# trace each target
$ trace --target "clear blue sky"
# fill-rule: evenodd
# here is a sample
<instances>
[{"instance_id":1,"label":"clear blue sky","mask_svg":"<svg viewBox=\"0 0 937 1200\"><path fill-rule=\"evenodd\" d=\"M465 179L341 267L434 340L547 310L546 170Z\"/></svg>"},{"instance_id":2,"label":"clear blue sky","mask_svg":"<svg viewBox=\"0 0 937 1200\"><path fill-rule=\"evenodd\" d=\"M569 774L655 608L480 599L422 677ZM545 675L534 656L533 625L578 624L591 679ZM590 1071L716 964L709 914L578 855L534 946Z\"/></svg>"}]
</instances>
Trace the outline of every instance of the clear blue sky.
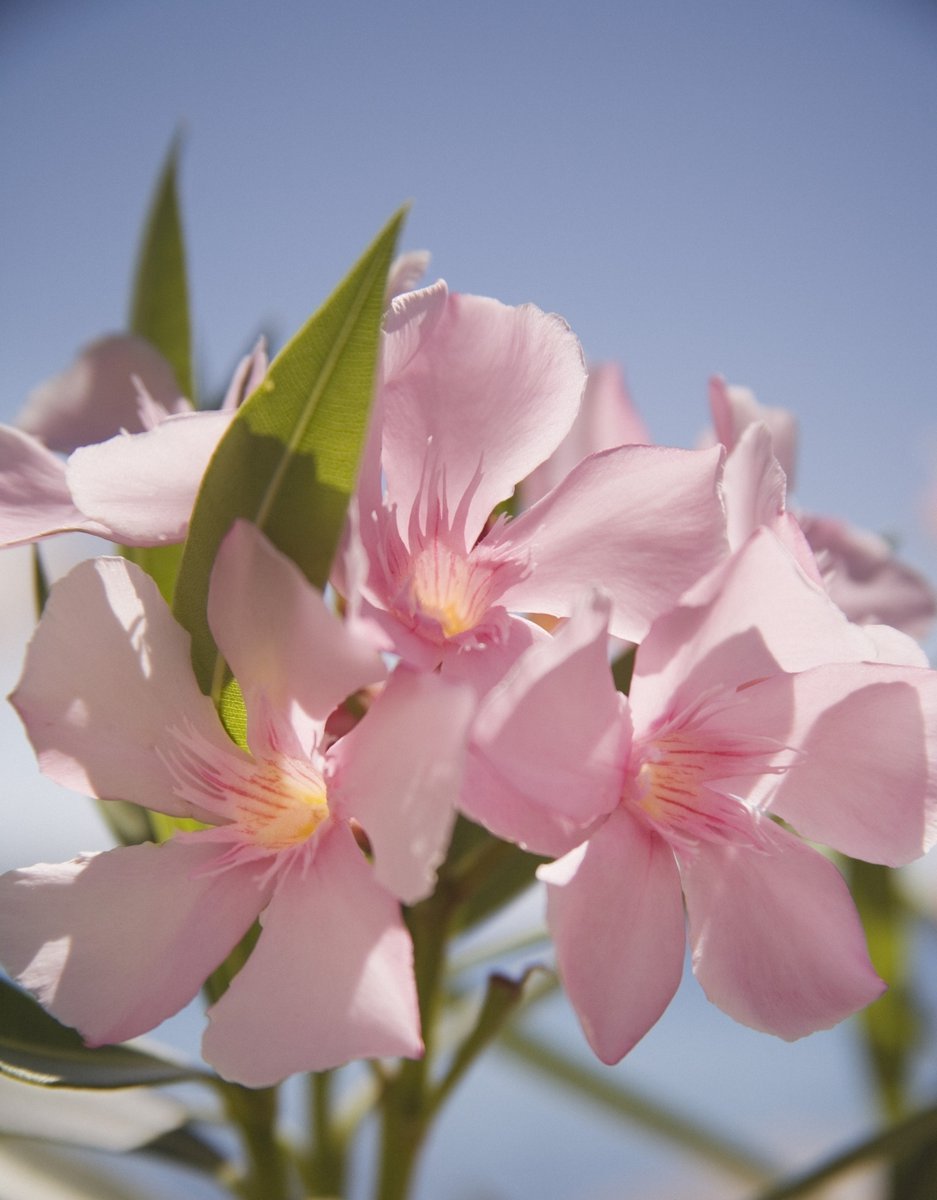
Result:
<instances>
[{"instance_id":1,"label":"clear blue sky","mask_svg":"<svg viewBox=\"0 0 937 1200\"><path fill-rule=\"evenodd\" d=\"M455 288L537 303L566 315L592 358L620 358L657 439L687 444L705 422L705 382L712 370L753 386L765 402L794 407L804 425L800 499L813 508L848 512L859 522L916 539L912 511L937 454L937 5L919 0L743 0L563 3L245 3L241 0L7 0L0 8L0 124L6 166L0 195L3 400L0 416L11 417L32 383L64 365L82 342L123 322L135 243L154 177L174 130L187 133L182 182L202 376L215 388L261 323L287 335L313 310L390 212L405 198L414 201L405 244L432 249L435 269Z\"/></svg>"},{"instance_id":2,"label":"clear blue sky","mask_svg":"<svg viewBox=\"0 0 937 1200\"><path fill-rule=\"evenodd\" d=\"M153 182L174 131L185 128L182 188L201 378L214 390L262 325L286 337L317 306L397 205L414 201L404 245L431 249L434 268L455 289L535 302L566 316L592 359L620 358L652 432L662 442L691 445L706 422L706 377L715 370L798 412L803 430L799 497L805 505L901 535L914 561L937 574L937 549L918 521L921 495L937 471L937 7L921 0L622 0L603 2L290 2L254 4L227 0L0 0L0 122L4 167L0 188L2 420L11 419L32 385L65 366L82 343L124 322L134 251ZM626 1069L677 1086L692 1058L699 1074L682 1099L706 1111L731 1059L733 1110L759 1126L765 1077L777 1095L772 1127L808 1154L828 1143L823 1120L857 1132L855 1063L822 1058L839 1033L792 1048L737 1030L706 1006L688 983L680 1000L696 1024L680 1024L676 1012ZM503 1148L502 1195L522 1195L509 1172L526 1168L535 1195L550 1191L549 1164L536 1137L520 1160ZM605 1197L596 1174L616 1135L592 1156L587 1113L569 1128L591 1158L583 1194ZM19 728L8 722L8 744L29 795L37 789ZM504 1121L480 1096L472 1120ZM537 1105L536 1088L518 1091L516 1107ZM3 801L8 821L22 812L9 792Z\"/></svg>"}]
</instances>

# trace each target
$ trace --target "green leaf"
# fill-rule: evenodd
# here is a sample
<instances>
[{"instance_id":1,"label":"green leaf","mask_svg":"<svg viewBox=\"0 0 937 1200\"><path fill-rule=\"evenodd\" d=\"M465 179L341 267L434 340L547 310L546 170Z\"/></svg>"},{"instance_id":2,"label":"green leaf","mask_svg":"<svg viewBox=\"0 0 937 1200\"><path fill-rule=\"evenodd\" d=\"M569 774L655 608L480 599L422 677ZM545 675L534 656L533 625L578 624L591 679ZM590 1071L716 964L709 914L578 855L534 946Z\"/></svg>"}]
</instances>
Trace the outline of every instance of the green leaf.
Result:
<instances>
[{"instance_id":1,"label":"green leaf","mask_svg":"<svg viewBox=\"0 0 937 1200\"><path fill-rule=\"evenodd\" d=\"M183 1166L215 1176L223 1172L227 1166L227 1159L211 1142L204 1138L193 1124L187 1124L179 1128L168 1132L140 1147L138 1152L161 1158L178 1166Z\"/></svg>"},{"instance_id":2,"label":"green leaf","mask_svg":"<svg viewBox=\"0 0 937 1200\"><path fill-rule=\"evenodd\" d=\"M635 666L637 646L632 645L625 650L613 661L611 669L614 683L617 691L625 695L629 694Z\"/></svg>"},{"instance_id":3,"label":"green leaf","mask_svg":"<svg viewBox=\"0 0 937 1200\"><path fill-rule=\"evenodd\" d=\"M90 1088L112 1088L162 1084L210 1077L204 1072L125 1045L89 1049L76 1032L61 1025L50 1016L27 994L6 980L0 978L0 1073L27 1083L53 1087Z\"/></svg>"},{"instance_id":4,"label":"green leaf","mask_svg":"<svg viewBox=\"0 0 937 1200\"><path fill-rule=\"evenodd\" d=\"M759 1194L757 1200L794 1200L801 1197L819 1195L819 1189L849 1171L869 1163L884 1162L893 1164L912 1163L919 1167L926 1162L928 1154L932 1163L937 1137L937 1106L932 1106L916 1113L827 1160L814 1168L787 1179ZM908 1175L906 1188L888 1192L896 1200L931 1200L934 1176L930 1174L928 1178L913 1179ZM924 1190L929 1182L929 1190Z\"/></svg>"},{"instance_id":5,"label":"green leaf","mask_svg":"<svg viewBox=\"0 0 937 1200\"><path fill-rule=\"evenodd\" d=\"M183 395L195 402L192 365L189 309L184 246L177 191L177 169L179 154L179 138L173 141L158 181L144 229L137 261L131 303L130 330L152 342L172 366Z\"/></svg>"},{"instance_id":6,"label":"green leaf","mask_svg":"<svg viewBox=\"0 0 937 1200\"><path fill-rule=\"evenodd\" d=\"M911 991L909 952L910 927L908 907L901 893L898 876L892 869L855 860L845 860L850 887L865 928L871 959L878 973L889 985L888 991L859 1014L867 1058L877 1085L882 1111L893 1119L903 1115L908 1078L920 1037L920 1016Z\"/></svg>"},{"instance_id":7,"label":"green leaf","mask_svg":"<svg viewBox=\"0 0 937 1200\"><path fill-rule=\"evenodd\" d=\"M191 634L193 666L203 690L219 699L226 676L205 617L210 571L220 542L237 517L251 520L321 588L326 584L356 478L374 386L386 278L404 215L403 209L395 215L336 291L276 357L263 384L242 404L209 465L195 506L176 590L175 614Z\"/></svg>"}]
</instances>

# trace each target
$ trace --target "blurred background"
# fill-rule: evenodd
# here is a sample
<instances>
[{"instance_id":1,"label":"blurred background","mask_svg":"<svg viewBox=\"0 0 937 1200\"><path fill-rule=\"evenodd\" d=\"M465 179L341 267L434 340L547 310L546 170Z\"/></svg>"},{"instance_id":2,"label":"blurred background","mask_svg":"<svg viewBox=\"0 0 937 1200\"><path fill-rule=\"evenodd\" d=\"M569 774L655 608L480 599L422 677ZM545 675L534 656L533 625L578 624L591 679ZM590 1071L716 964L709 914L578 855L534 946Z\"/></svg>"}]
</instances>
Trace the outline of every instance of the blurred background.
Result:
<instances>
[{"instance_id":1,"label":"blurred background","mask_svg":"<svg viewBox=\"0 0 937 1200\"><path fill-rule=\"evenodd\" d=\"M414 202L402 246L432 251L431 277L512 303L530 300L567 318L591 361L621 360L635 401L658 442L692 446L708 423L706 381L713 372L752 387L763 403L790 407L800 419L799 502L896 538L909 562L937 578L937 6L927 0L649 0L471 3L190 0L0 0L0 127L3 145L0 420L10 422L34 385L67 365L84 342L125 325L136 246L156 176L174 133L183 135L181 187L201 392L215 394L262 328L282 342L314 310L401 201ZM585 1102L552 1092L503 1052L476 1070L447 1111L423 1169L420 1200L622 1200L731 1200L753 1191ZM612 1076L723 1129L784 1166L805 1165L864 1134L878 1118L854 1029L847 1026L790 1046L741 1029L708 1005L690 976L668 1014ZM0 868L62 858L109 843L91 806L41 782L16 720L3 709ZM0 685L10 691L31 626L28 554L7 550L0 561ZM589 1060L576 1025L558 997L538 1014L538 1027L585 1063ZM921 929L919 1003L935 1015L934 936ZM929 1034L918 1052L914 1085L924 1097L937 1092L937 1052ZM937 876L924 864L908 884L937 913ZM101 546L82 540L50 549L53 570ZM198 1018L180 1017L168 1032L181 1046L197 1046ZM874 1195L874 1182L851 1182L841 1196Z\"/></svg>"}]
</instances>

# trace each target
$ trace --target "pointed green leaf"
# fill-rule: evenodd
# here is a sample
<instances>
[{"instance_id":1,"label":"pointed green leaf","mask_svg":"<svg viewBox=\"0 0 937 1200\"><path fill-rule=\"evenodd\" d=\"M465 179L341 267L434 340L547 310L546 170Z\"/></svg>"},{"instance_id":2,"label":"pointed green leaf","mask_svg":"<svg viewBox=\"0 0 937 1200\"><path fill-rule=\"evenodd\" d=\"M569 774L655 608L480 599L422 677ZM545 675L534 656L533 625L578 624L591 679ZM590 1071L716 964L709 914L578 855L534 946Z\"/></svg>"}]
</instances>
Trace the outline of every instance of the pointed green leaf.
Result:
<instances>
[{"instance_id":1,"label":"pointed green leaf","mask_svg":"<svg viewBox=\"0 0 937 1200\"><path fill-rule=\"evenodd\" d=\"M884 995L861 1012L858 1017L863 1034L867 1059L877 1086L881 1108L892 1120L904 1115L908 1081L921 1035L919 1012L912 993L909 946L911 931L909 914L896 873L889 868L856 860L845 860L850 888L863 922L872 961L878 973L890 985Z\"/></svg>"},{"instance_id":2,"label":"pointed green leaf","mask_svg":"<svg viewBox=\"0 0 937 1200\"><path fill-rule=\"evenodd\" d=\"M178 1166L183 1166L215 1176L224 1171L227 1165L227 1160L212 1143L203 1137L195 1125L187 1123L179 1128L168 1132L140 1147L139 1152L164 1159Z\"/></svg>"},{"instance_id":3,"label":"pointed green leaf","mask_svg":"<svg viewBox=\"0 0 937 1200\"><path fill-rule=\"evenodd\" d=\"M193 664L202 689L220 699L225 676L205 615L211 567L221 540L236 518L250 519L321 588L327 581L357 473L374 386L386 278L404 215L403 209L395 215L336 291L276 357L263 384L244 402L219 445L204 477L193 515L176 589L175 614L192 636Z\"/></svg>"},{"instance_id":4,"label":"pointed green leaf","mask_svg":"<svg viewBox=\"0 0 937 1200\"><path fill-rule=\"evenodd\" d=\"M109 1046L92 1049L86 1047L76 1032L61 1025L45 1012L32 998L8 981L0 978L0 1073L24 1082L53 1087L89 1088L111 1088L161 1084L186 1080L209 1078L204 1072L126 1045Z\"/></svg>"},{"instance_id":5,"label":"pointed green leaf","mask_svg":"<svg viewBox=\"0 0 937 1200\"><path fill-rule=\"evenodd\" d=\"M177 169L179 154L179 140L174 139L157 184L139 250L131 303L130 330L151 342L172 365L183 395L195 402L192 366L190 325L184 246L177 190Z\"/></svg>"}]
</instances>

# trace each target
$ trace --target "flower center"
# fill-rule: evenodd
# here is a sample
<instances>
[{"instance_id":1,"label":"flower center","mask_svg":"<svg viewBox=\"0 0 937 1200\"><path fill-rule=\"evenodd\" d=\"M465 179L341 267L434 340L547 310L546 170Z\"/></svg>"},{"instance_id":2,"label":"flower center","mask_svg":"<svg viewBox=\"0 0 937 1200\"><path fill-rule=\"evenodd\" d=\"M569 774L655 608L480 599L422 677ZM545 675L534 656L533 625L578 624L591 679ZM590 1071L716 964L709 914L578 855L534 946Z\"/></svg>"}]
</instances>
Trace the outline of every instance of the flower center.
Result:
<instances>
[{"instance_id":1,"label":"flower center","mask_svg":"<svg viewBox=\"0 0 937 1200\"><path fill-rule=\"evenodd\" d=\"M766 773L781 773L787 766L777 764L776 756L781 747L771 739L749 735L734 735L720 728L706 727L705 720L721 707L704 701L695 710L670 721L634 746L633 766L626 778L621 802L670 842L675 849L691 852L701 842L739 842L749 845L760 843L763 839L758 827L760 814L744 803L745 785L743 779Z\"/></svg>"},{"instance_id":2,"label":"flower center","mask_svg":"<svg viewBox=\"0 0 937 1200\"><path fill-rule=\"evenodd\" d=\"M253 773L244 781L247 786L232 794L236 824L258 845L269 850L281 850L308 840L329 814L324 781L310 765L296 759L255 760Z\"/></svg>"},{"instance_id":3,"label":"flower center","mask_svg":"<svg viewBox=\"0 0 937 1200\"><path fill-rule=\"evenodd\" d=\"M449 638L468 631L481 622L490 606L491 582L492 574L490 568L434 540L424 547L412 562L410 578L411 595L414 607L425 616L437 621L445 637Z\"/></svg>"},{"instance_id":4,"label":"flower center","mask_svg":"<svg viewBox=\"0 0 937 1200\"><path fill-rule=\"evenodd\" d=\"M176 779L176 793L201 810L217 816L223 827L262 850L280 851L308 840L329 816L325 782L322 774L312 762L283 754L268 758L255 758L233 745L230 750L221 750L191 729L176 732L174 752L168 758Z\"/></svg>"}]
</instances>

